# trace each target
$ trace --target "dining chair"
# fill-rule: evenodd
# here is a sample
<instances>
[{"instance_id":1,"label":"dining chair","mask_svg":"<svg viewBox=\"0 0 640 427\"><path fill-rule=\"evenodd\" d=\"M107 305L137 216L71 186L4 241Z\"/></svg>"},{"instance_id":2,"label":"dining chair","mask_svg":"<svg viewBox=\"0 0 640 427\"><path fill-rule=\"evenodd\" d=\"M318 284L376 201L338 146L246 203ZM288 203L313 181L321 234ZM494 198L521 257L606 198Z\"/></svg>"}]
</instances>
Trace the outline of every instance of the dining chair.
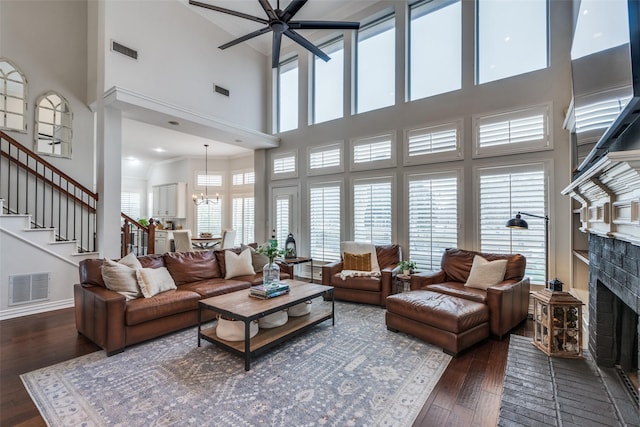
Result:
<instances>
[{"instance_id":1,"label":"dining chair","mask_svg":"<svg viewBox=\"0 0 640 427\"><path fill-rule=\"evenodd\" d=\"M236 230L230 229L225 229L222 233L221 245L221 249L231 248L234 247L234 243L236 235Z\"/></svg>"},{"instance_id":2,"label":"dining chair","mask_svg":"<svg viewBox=\"0 0 640 427\"><path fill-rule=\"evenodd\" d=\"M191 239L191 235L190 230L177 230L173 232L173 238L176 252L192 252L194 251Z\"/></svg>"}]
</instances>

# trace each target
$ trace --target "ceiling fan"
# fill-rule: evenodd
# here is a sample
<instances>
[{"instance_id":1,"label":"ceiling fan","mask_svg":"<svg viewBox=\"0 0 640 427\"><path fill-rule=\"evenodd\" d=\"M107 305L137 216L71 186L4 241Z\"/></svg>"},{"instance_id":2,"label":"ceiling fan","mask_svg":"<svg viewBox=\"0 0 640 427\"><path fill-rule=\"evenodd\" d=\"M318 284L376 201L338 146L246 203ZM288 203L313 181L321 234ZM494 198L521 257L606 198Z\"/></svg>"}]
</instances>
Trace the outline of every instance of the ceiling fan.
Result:
<instances>
[{"instance_id":1,"label":"ceiling fan","mask_svg":"<svg viewBox=\"0 0 640 427\"><path fill-rule=\"evenodd\" d=\"M308 0L292 0L284 10L280 10L280 1L277 0L277 6L274 10L268 0L257 0L264 10L268 19L263 18L193 0L189 0L189 4L265 24L265 27L219 46L220 49L225 49L273 30L272 53L272 68L277 68L279 64L280 48L283 34L325 61L331 58L294 30L319 29L329 29L356 30L361 25L357 22L337 21L292 21L293 16L306 4Z\"/></svg>"}]
</instances>

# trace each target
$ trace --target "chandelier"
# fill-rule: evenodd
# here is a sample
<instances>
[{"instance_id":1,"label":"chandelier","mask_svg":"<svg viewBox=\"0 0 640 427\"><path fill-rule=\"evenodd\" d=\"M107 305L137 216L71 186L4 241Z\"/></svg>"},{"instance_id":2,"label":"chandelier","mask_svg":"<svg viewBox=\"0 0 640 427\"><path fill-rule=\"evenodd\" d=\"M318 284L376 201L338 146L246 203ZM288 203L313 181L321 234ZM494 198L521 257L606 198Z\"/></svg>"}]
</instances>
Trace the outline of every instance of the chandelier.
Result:
<instances>
[{"instance_id":1,"label":"chandelier","mask_svg":"<svg viewBox=\"0 0 640 427\"><path fill-rule=\"evenodd\" d=\"M208 169L208 144L204 144L205 150L205 192L200 194L200 197L195 194L192 196L194 204L199 205L213 203L214 201L208 197L208 184L209 180ZM217 192L215 198L215 203L218 203L219 199L219 195Z\"/></svg>"}]
</instances>

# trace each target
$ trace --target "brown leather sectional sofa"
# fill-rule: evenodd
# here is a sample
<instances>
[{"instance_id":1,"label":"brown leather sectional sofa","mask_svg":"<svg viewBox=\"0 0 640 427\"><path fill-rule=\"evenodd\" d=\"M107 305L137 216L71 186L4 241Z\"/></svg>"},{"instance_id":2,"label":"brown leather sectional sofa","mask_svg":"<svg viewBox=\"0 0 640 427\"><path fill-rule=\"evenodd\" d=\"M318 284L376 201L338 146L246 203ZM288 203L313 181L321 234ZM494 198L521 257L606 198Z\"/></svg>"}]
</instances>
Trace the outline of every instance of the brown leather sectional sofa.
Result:
<instances>
[{"instance_id":1,"label":"brown leather sectional sofa","mask_svg":"<svg viewBox=\"0 0 640 427\"><path fill-rule=\"evenodd\" d=\"M443 255L440 270L411 275L411 292L390 296L387 300L386 324L389 330L402 331L442 347L448 353L455 354L492 335L499 339L528 317L530 279L524 277L526 258L519 254L495 254L456 249L447 249ZM476 254L490 261L507 258L506 270L503 281L484 290L465 286Z\"/></svg>"},{"instance_id":2,"label":"brown leather sectional sofa","mask_svg":"<svg viewBox=\"0 0 640 427\"><path fill-rule=\"evenodd\" d=\"M224 250L160 254L137 257L143 268L153 268L166 267L178 288L160 293L149 298L140 297L129 301L121 294L106 288L102 276L102 260L96 259L82 260L79 267L80 283L74 285L75 314L77 330L82 334L101 347L110 355L123 351L128 346L197 324L198 320L198 303L201 299L249 288L253 285L262 283L262 270L254 275L235 277L231 279L225 279L225 261ZM293 278L293 265L281 264L281 279ZM227 249L238 253L240 249ZM211 314L207 313L207 320L211 318Z\"/></svg>"},{"instance_id":3,"label":"brown leather sectional sofa","mask_svg":"<svg viewBox=\"0 0 640 427\"><path fill-rule=\"evenodd\" d=\"M403 257L400 245L375 245L376 254L381 273L381 277L349 277L343 280L340 276L340 273L343 269L343 260L331 262L322 266L322 284L334 287L334 299L379 305L385 307L386 299L391 293L394 277L398 272L397 265Z\"/></svg>"}]
</instances>

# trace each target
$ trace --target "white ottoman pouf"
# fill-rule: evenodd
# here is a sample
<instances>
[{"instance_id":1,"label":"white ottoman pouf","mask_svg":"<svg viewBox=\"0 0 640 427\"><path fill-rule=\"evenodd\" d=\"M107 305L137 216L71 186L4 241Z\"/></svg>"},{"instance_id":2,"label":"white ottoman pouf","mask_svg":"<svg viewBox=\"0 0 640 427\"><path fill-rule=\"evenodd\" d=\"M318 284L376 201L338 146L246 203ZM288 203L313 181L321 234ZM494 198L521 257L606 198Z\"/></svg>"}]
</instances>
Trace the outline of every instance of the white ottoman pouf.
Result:
<instances>
[{"instance_id":1,"label":"white ottoman pouf","mask_svg":"<svg viewBox=\"0 0 640 427\"><path fill-rule=\"evenodd\" d=\"M216 335L220 338L227 341L244 341L245 337L245 323L237 320L230 320L219 317L216 329ZM259 324L255 321L250 323L250 338L252 338L259 332Z\"/></svg>"}]
</instances>

